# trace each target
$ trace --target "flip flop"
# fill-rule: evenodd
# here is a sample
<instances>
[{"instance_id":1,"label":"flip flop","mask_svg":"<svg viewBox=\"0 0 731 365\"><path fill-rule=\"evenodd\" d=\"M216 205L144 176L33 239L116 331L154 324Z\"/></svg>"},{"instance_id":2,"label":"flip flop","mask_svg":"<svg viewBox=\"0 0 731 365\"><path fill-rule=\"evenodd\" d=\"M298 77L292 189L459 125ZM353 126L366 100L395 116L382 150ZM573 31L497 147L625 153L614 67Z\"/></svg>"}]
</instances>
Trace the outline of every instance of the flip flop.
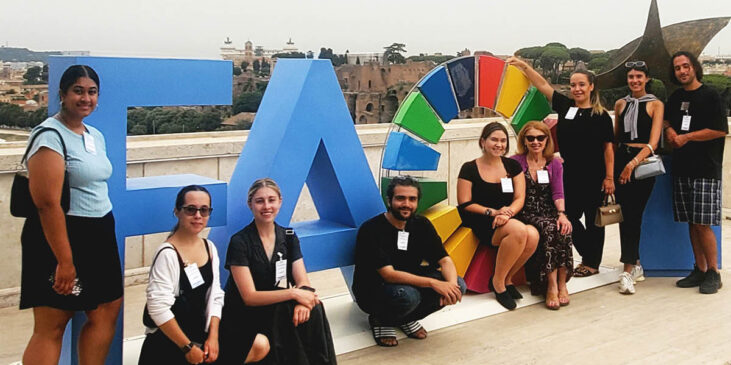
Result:
<instances>
[{"instance_id":1,"label":"flip flop","mask_svg":"<svg viewBox=\"0 0 731 365\"><path fill-rule=\"evenodd\" d=\"M374 340L378 346L387 347L393 347L398 345L398 343L395 329L392 327L380 326L376 324L375 318L371 315L368 319L372 334ZM393 343L387 343L382 340L386 339L392 339L396 341Z\"/></svg>"},{"instance_id":2,"label":"flip flop","mask_svg":"<svg viewBox=\"0 0 731 365\"><path fill-rule=\"evenodd\" d=\"M406 323L399 326L402 331L410 338L419 339L426 339L426 331L420 323L416 321L412 321L407 323ZM419 337L417 334L422 330L424 330L424 337Z\"/></svg>"}]
</instances>

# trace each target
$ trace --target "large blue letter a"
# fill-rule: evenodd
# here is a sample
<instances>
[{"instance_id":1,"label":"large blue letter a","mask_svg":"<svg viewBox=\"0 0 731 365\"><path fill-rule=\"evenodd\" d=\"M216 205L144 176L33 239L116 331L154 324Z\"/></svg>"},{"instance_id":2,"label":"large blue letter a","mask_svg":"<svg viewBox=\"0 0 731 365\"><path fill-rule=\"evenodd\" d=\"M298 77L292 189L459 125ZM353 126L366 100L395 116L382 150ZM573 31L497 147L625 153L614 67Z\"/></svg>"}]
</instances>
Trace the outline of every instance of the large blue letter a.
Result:
<instances>
[{"instance_id":1,"label":"large blue letter a","mask_svg":"<svg viewBox=\"0 0 731 365\"><path fill-rule=\"evenodd\" d=\"M244 148L238 161L228 187L227 226L213 228L209 236L217 245L221 254L225 253L230 237L250 222L252 215L246 204L248 188L253 181L262 177L271 177L280 184L284 201L277 220L280 225L289 226L300 192L306 181L319 215L318 220L292 224L299 237L308 270L312 271L352 265L357 227L364 221L384 211L384 207L331 64L329 60L303 60L281 59L277 63ZM222 273L222 281L228 274Z\"/></svg>"}]
</instances>

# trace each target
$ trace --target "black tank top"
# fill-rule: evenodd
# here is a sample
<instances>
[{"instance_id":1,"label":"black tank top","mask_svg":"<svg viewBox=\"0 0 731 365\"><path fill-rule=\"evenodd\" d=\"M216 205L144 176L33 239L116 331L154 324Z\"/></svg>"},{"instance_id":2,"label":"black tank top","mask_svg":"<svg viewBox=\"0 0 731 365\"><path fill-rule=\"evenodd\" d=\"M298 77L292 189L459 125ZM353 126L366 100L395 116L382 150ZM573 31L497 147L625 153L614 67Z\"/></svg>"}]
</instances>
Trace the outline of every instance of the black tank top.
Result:
<instances>
[{"instance_id":1,"label":"black tank top","mask_svg":"<svg viewBox=\"0 0 731 365\"><path fill-rule=\"evenodd\" d=\"M627 111L627 104L615 123L619 123L621 132L618 137L617 143L641 143L645 144L649 143L650 132L652 125L652 119L647 112L647 102L638 102L637 125L637 138L633 140L631 138L631 132L624 132L624 118Z\"/></svg>"},{"instance_id":2,"label":"black tank top","mask_svg":"<svg viewBox=\"0 0 731 365\"><path fill-rule=\"evenodd\" d=\"M186 297L189 312L191 315L185 319L182 324L179 318L179 325L186 335L193 341L201 343L206 339L205 325L207 320L206 313L206 309L208 301L208 293L213 281L213 273L212 262L208 245L208 241L204 239L204 241L208 255L208 260L199 270L203 279L204 283L193 289L185 273L181 267L180 283L181 295Z\"/></svg>"}]
</instances>

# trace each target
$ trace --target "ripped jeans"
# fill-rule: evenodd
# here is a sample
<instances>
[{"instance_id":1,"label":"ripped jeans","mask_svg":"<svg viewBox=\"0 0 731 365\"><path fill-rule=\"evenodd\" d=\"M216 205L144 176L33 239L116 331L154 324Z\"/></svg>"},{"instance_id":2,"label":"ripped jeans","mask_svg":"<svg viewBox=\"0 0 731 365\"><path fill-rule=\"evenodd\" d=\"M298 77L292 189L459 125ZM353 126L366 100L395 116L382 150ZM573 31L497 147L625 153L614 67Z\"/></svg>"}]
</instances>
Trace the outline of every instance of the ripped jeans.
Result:
<instances>
[{"instance_id":1,"label":"ripped jeans","mask_svg":"<svg viewBox=\"0 0 731 365\"><path fill-rule=\"evenodd\" d=\"M365 312L374 316L377 322L384 326L399 326L408 322L420 320L444 307L440 305L440 296L437 292L430 288L420 288L409 285L395 284L384 284L381 291L375 301L376 305ZM466 292L466 285L462 277L458 277L457 279L462 295Z\"/></svg>"}]
</instances>

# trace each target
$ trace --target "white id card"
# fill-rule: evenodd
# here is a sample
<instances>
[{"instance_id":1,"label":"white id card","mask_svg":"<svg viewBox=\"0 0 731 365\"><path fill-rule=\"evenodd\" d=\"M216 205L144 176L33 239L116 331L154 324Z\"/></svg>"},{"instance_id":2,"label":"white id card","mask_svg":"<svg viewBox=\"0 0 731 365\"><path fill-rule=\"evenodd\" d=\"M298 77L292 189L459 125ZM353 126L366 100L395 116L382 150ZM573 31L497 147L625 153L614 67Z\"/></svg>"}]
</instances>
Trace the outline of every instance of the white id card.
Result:
<instances>
[{"instance_id":1,"label":"white id card","mask_svg":"<svg viewBox=\"0 0 731 365\"><path fill-rule=\"evenodd\" d=\"M544 170L537 170L537 179L539 184L548 184L549 182L549 178L548 171Z\"/></svg>"},{"instance_id":2,"label":"white id card","mask_svg":"<svg viewBox=\"0 0 731 365\"><path fill-rule=\"evenodd\" d=\"M576 114L578 111L578 107L570 107L567 113L566 112L565 118L569 120L573 120L575 118Z\"/></svg>"},{"instance_id":3,"label":"white id card","mask_svg":"<svg viewBox=\"0 0 731 365\"><path fill-rule=\"evenodd\" d=\"M89 133L88 132L84 132L83 137L85 149L88 152L94 155L96 155L96 154L95 142L93 136Z\"/></svg>"},{"instance_id":4,"label":"white id card","mask_svg":"<svg viewBox=\"0 0 731 365\"><path fill-rule=\"evenodd\" d=\"M406 251L408 248L408 244L409 232L404 231L400 231L398 232L397 243L397 248L400 250Z\"/></svg>"},{"instance_id":5,"label":"white id card","mask_svg":"<svg viewBox=\"0 0 731 365\"><path fill-rule=\"evenodd\" d=\"M286 279L286 274L287 260L282 258L282 254L278 252L277 253L279 256L279 260L275 262L275 284L281 281Z\"/></svg>"},{"instance_id":6,"label":"white id card","mask_svg":"<svg viewBox=\"0 0 731 365\"><path fill-rule=\"evenodd\" d=\"M204 281L198 267L196 263L192 263L187 265L184 269L186 275L190 284L192 289L194 289L204 284Z\"/></svg>"},{"instance_id":7,"label":"white id card","mask_svg":"<svg viewBox=\"0 0 731 365\"><path fill-rule=\"evenodd\" d=\"M503 177L505 178L501 178L501 182L502 192L505 193L511 193L513 192L513 188L512 179L508 177Z\"/></svg>"},{"instance_id":8,"label":"white id card","mask_svg":"<svg viewBox=\"0 0 731 365\"><path fill-rule=\"evenodd\" d=\"M690 115L684 115L682 118L681 130L684 131L689 131L690 127L691 117Z\"/></svg>"}]
</instances>

